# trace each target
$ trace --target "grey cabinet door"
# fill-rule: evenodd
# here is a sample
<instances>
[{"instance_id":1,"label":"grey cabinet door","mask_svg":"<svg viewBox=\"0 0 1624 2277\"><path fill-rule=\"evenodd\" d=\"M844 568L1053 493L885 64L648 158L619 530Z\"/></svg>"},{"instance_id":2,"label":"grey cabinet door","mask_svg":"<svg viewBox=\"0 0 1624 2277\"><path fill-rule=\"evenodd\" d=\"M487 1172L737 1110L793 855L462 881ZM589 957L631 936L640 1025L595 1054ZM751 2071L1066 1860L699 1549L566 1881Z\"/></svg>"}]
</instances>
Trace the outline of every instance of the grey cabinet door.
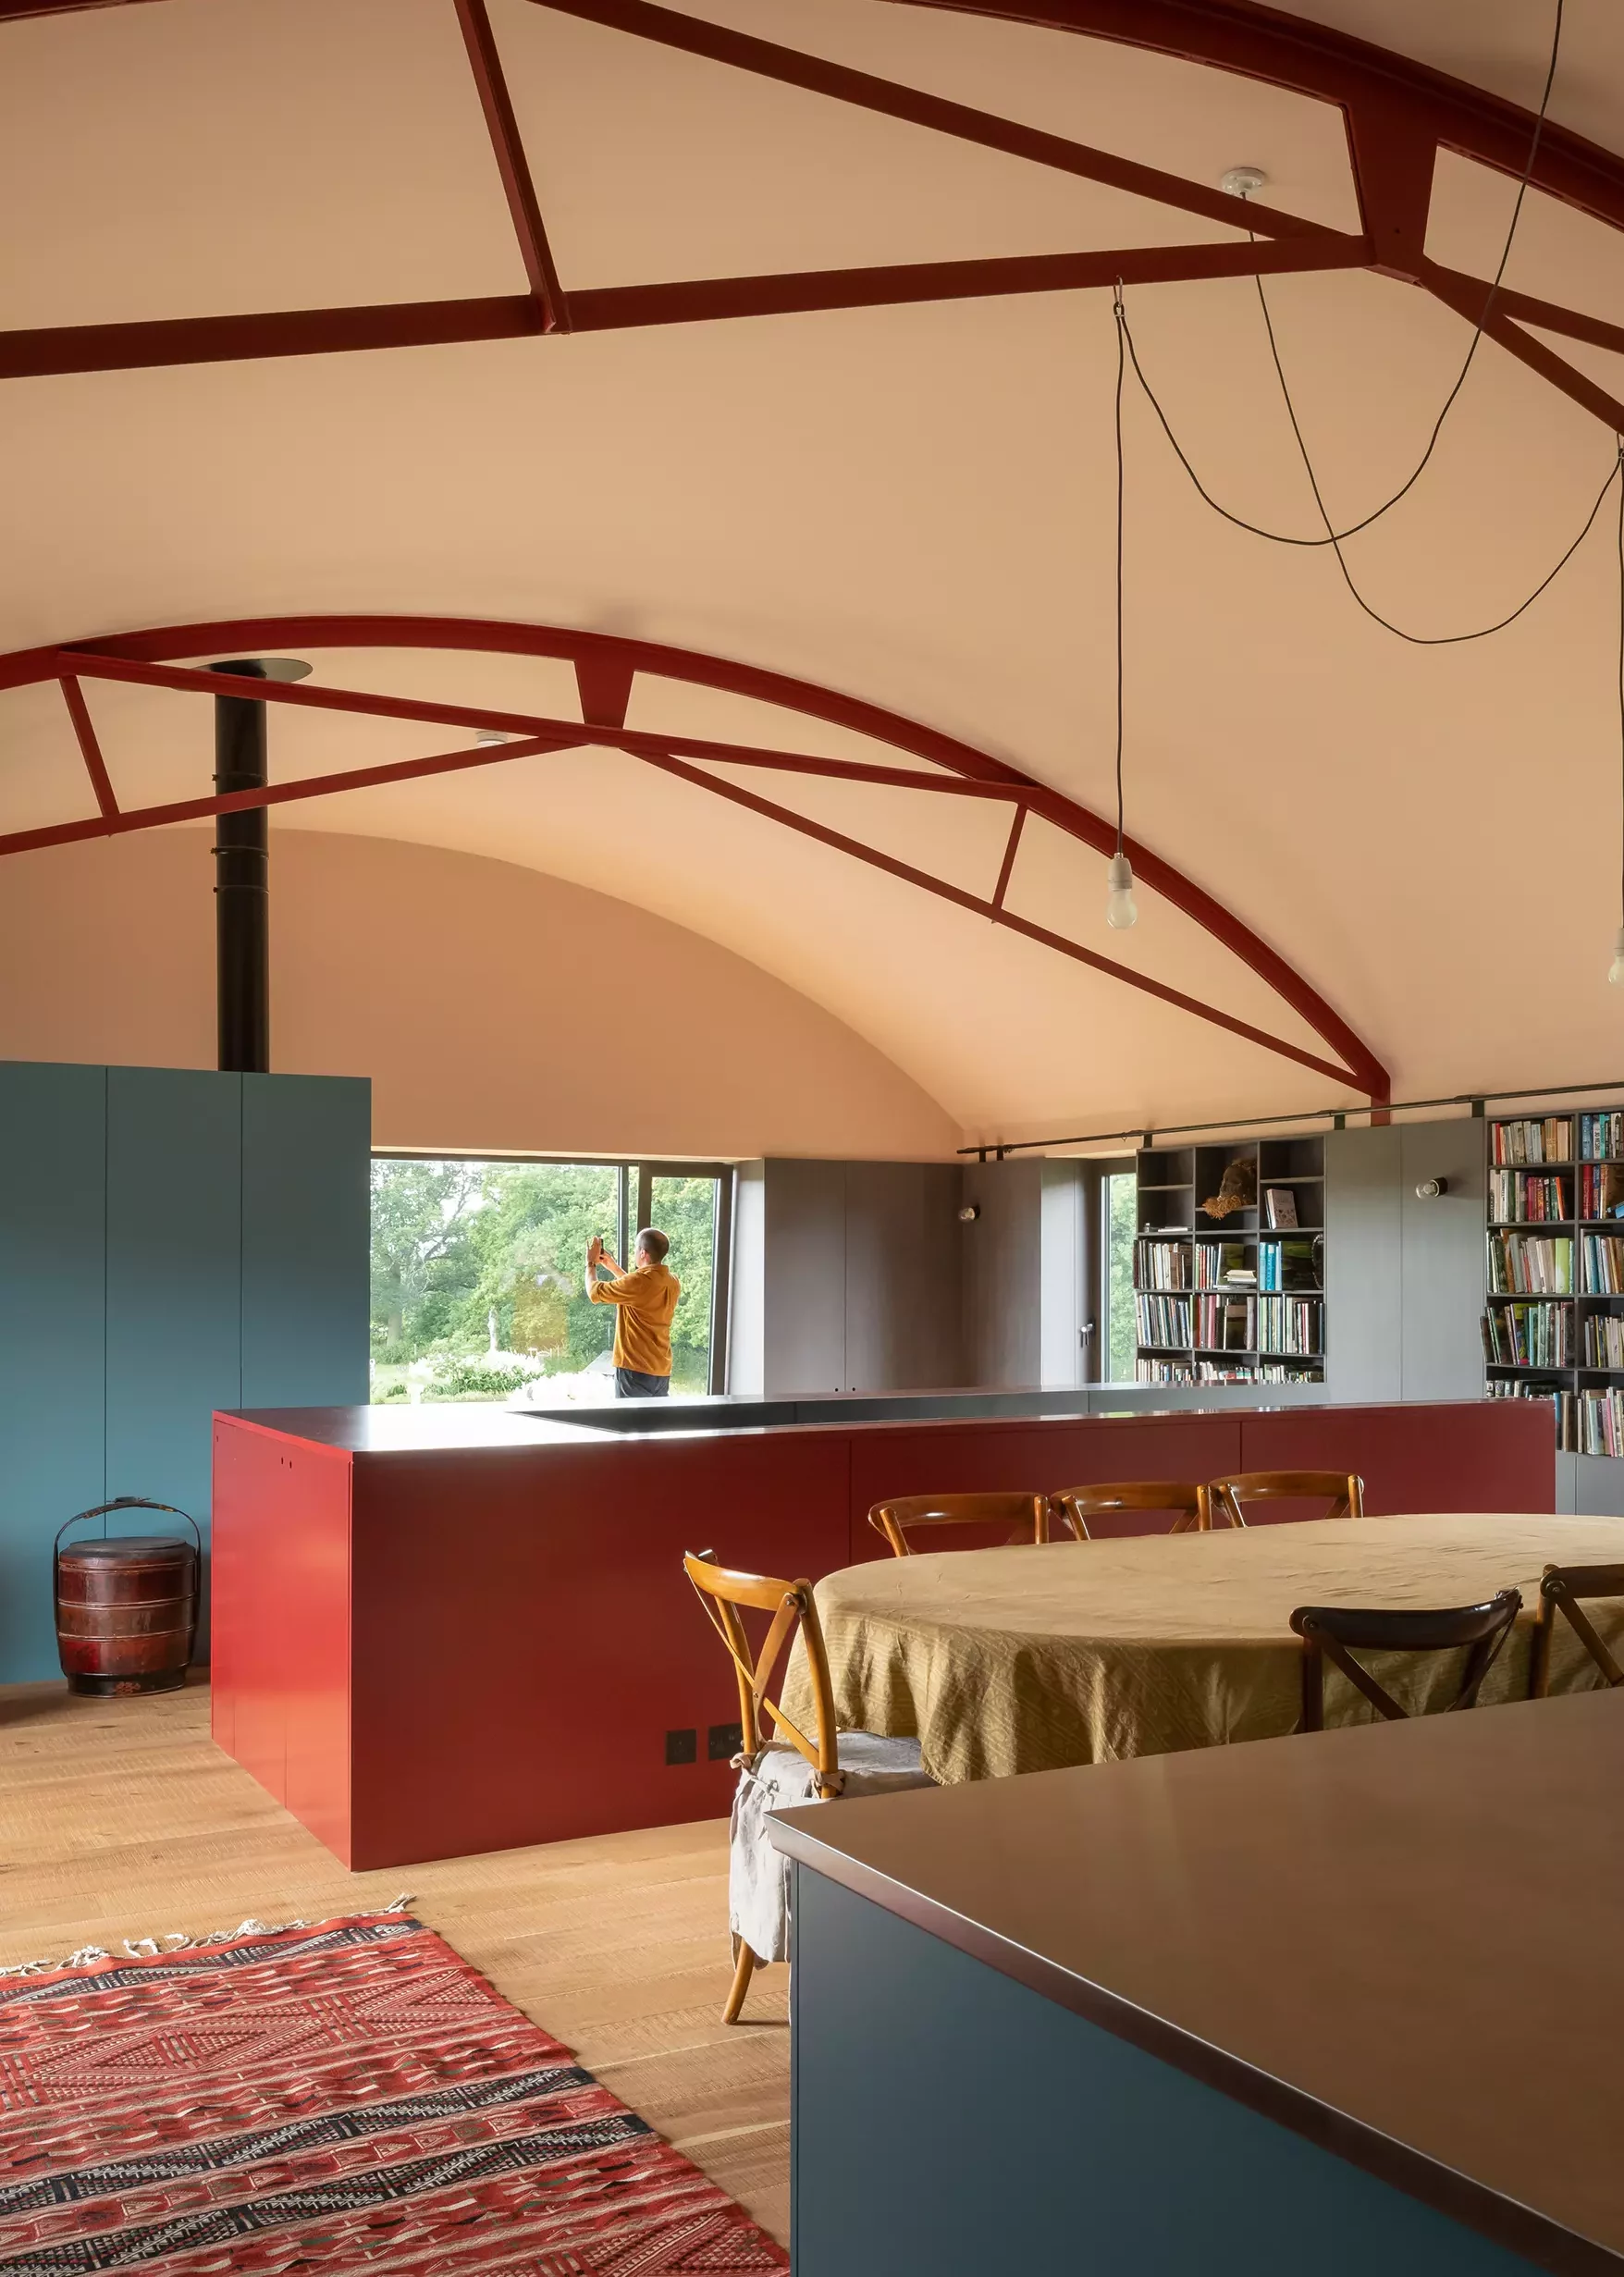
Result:
<instances>
[{"instance_id":1,"label":"grey cabinet door","mask_svg":"<svg viewBox=\"0 0 1624 2277\"><path fill-rule=\"evenodd\" d=\"M845 1348L845 1165L838 1162L770 1159L765 1163L765 1233L763 1347L764 1390L768 1396L830 1392L847 1388Z\"/></svg>"},{"instance_id":2,"label":"grey cabinet door","mask_svg":"<svg viewBox=\"0 0 1624 2277\"><path fill-rule=\"evenodd\" d=\"M1477 1398L1483 1393L1483 1362L1480 1319L1483 1307L1485 1222L1485 1122L1464 1118L1442 1123L1420 1123L1402 1126L1400 1199L1403 1236L1403 1366L1401 1397L1408 1401ZM1446 1193L1423 1200L1416 1187L1433 1179L1446 1181Z\"/></svg>"},{"instance_id":3,"label":"grey cabinet door","mask_svg":"<svg viewBox=\"0 0 1624 2277\"><path fill-rule=\"evenodd\" d=\"M1355 1402L1389 1402L1402 1396L1402 1209L1400 1192L1402 1130L1397 1126L1330 1132L1325 1138L1327 1390L1335 1400Z\"/></svg>"},{"instance_id":4,"label":"grey cabinet door","mask_svg":"<svg viewBox=\"0 0 1624 2277\"><path fill-rule=\"evenodd\" d=\"M845 1388L860 1391L927 1390L950 1386L960 1382L959 1173L952 1164L851 1163L845 1165Z\"/></svg>"}]
</instances>

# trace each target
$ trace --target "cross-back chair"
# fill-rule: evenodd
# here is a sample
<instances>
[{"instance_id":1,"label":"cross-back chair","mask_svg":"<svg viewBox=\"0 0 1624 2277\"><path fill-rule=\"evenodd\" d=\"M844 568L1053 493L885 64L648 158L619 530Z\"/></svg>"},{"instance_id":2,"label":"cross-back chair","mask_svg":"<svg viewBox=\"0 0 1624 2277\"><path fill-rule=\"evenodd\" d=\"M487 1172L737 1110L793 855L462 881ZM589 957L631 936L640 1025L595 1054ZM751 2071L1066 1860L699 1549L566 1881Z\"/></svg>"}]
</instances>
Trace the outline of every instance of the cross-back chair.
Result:
<instances>
[{"instance_id":1,"label":"cross-back chair","mask_svg":"<svg viewBox=\"0 0 1624 2277\"><path fill-rule=\"evenodd\" d=\"M1048 1540L1048 1499L1039 1493L1002 1491L916 1495L891 1499L873 1506L867 1514L870 1526L883 1536L897 1557L914 1555L909 1536L912 1532L974 1524L1009 1526L1008 1544L1042 1543Z\"/></svg>"},{"instance_id":2,"label":"cross-back chair","mask_svg":"<svg viewBox=\"0 0 1624 2277\"><path fill-rule=\"evenodd\" d=\"M1624 1671L1583 1609L1581 1600L1624 1599L1624 1564L1562 1568L1549 1563L1544 1569L1537 1606L1531 1668L1530 1697L1544 1697L1548 1693L1553 1642L1557 1615L1564 1618L1600 1672L1606 1688L1624 1686Z\"/></svg>"},{"instance_id":3,"label":"cross-back chair","mask_svg":"<svg viewBox=\"0 0 1624 2277\"><path fill-rule=\"evenodd\" d=\"M768 1813L801 1803L934 1784L922 1771L917 1740L838 1732L829 1658L810 1581L786 1580L721 1568L710 1549L684 1555L684 1570L732 1661L738 1690L742 1742L730 1838L730 1923L734 1947L734 1976L721 2016L728 2025L737 2022L756 1966L788 1958L788 1865L768 1839ZM804 1655L811 1708L809 1733L787 1716L778 1699L798 1634ZM752 1646L743 1616L748 1610L771 1616L759 1646Z\"/></svg>"},{"instance_id":4,"label":"cross-back chair","mask_svg":"<svg viewBox=\"0 0 1624 2277\"><path fill-rule=\"evenodd\" d=\"M1249 1502L1324 1499L1329 1506L1322 1515L1328 1520L1362 1517L1363 1480L1357 1475L1318 1471L1283 1471L1234 1474L1209 1483L1210 1521L1215 1526L1245 1527L1245 1505Z\"/></svg>"},{"instance_id":5,"label":"cross-back chair","mask_svg":"<svg viewBox=\"0 0 1624 2277\"><path fill-rule=\"evenodd\" d=\"M1211 1523L1207 1486L1193 1482L1150 1481L1088 1484L1056 1492L1049 1497L1052 1522L1062 1522L1077 1540L1092 1540L1089 1517L1122 1510L1175 1513L1170 1533L1209 1530Z\"/></svg>"},{"instance_id":6,"label":"cross-back chair","mask_svg":"<svg viewBox=\"0 0 1624 2277\"><path fill-rule=\"evenodd\" d=\"M1427 1654L1467 1649L1458 1689L1446 1712L1474 1706L1483 1680L1507 1637L1522 1604L1519 1591L1506 1588L1485 1603L1457 1608L1394 1610L1366 1607L1298 1607L1290 1614L1290 1627L1304 1640L1301 1730L1323 1729L1324 1663L1331 1661L1386 1720L1404 1720L1409 1713L1353 1655L1356 1651Z\"/></svg>"}]
</instances>

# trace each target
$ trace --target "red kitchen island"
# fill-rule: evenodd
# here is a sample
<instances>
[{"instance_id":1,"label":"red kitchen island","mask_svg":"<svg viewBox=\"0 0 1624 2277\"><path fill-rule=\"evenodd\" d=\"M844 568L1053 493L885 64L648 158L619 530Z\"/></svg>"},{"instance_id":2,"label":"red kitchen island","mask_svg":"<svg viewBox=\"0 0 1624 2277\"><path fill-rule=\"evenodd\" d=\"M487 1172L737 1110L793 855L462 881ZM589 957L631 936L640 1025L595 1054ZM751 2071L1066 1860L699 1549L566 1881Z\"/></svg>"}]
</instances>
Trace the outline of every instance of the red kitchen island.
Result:
<instances>
[{"instance_id":1,"label":"red kitchen island","mask_svg":"<svg viewBox=\"0 0 1624 2277\"><path fill-rule=\"evenodd\" d=\"M940 1398L864 1422L862 1403L697 1402L650 1416L630 1408L560 1418L482 1406L364 1407L221 1413L215 1418L212 1683L215 1740L354 1870L725 1815L734 1781L737 1704L732 1672L681 1571L683 1552L707 1546L735 1567L811 1579L887 1551L865 1521L870 1505L892 1495L999 1487L1051 1492L1073 1483L1148 1477L1205 1480L1239 1470L1323 1468L1360 1472L1372 1517L1406 1510L1549 1511L1556 1506L1553 1431L1548 1407L1530 1400L1098 1414L984 1411L991 1402Z\"/></svg>"}]
</instances>

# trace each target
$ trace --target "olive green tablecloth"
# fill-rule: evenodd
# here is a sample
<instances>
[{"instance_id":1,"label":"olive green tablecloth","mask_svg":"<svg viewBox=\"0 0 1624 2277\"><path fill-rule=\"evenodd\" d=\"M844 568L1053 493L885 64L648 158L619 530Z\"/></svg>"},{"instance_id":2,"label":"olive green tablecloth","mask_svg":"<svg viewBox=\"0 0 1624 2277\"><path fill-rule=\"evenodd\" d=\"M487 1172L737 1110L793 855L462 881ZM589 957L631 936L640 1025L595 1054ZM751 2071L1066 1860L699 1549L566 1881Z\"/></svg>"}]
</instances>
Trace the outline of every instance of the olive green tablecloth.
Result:
<instances>
[{"instance_id":1,"label":"olive green tablecloth","mask_svg":"<svg viewBox=\"0 0 1624 2277\"><path fill-rule=\"evenodd\" d=\"M1287 1624L1294 1606L1343 1604L1400 1608L1458 1606L1483 1601L1507 1584L1521 1591L1525 1609L1480 1695L1485 1705L1527 1692L1532 1614L1544 1565L1624 1562L1624 1519L1447 1514L1268 1525L1247 1530L940 1553L867 1563L832 1573L816 1586L840 1729L919 1738L926 1771L947 1783L1286 1734L1300 1715L1300 1644ZM1459 1655L1393 1656L1359 1655L1412 1713L1446 1703L1458 1680ZM1594 1675L1565 1623L1557 1629L1551 1690L1582 1688ZM1327 1669L1325 1722L1369 1721L1374 1713L1335 1669ZM784 1690L785 1711L806 1731L812 1711L800 1645ZM1593 1609L1597 1629L1612 1644L1624 1633L1624 1603Z\"/></svg>"}]
</instances>

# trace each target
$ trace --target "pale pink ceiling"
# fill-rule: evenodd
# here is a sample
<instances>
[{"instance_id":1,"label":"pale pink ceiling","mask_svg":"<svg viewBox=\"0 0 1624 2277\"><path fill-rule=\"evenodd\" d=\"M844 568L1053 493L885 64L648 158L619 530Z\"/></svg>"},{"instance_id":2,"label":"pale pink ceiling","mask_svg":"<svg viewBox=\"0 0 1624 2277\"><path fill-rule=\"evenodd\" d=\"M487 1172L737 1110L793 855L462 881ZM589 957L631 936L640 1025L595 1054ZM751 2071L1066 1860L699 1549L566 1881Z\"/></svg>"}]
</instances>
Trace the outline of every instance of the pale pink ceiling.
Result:
<instances>
[{"instance_id":1,"label":"pale pink ceiling","mask_svg":"<svg viewBox=\"0 0 1624 2277\"><path fill-rule=\"evenodd\" d=\"M843 688L956 733L1099 808L1110 803L1111 309L1099 293L855 312L541 341L6 383L0 473L14 542L0 560L0 646L259 609L397 609L571 622L707 648ZM1513 632L1465 648L1408 649L1359 617L1323 557L1263 547L1208 514L1129 398L1128 823L1288 955L1389 1064L1400 1094L1605 1074L1623 1012L1604 979L1618 894L1617 571L1605 530ZM0 325L19 326L522 289L524 282L449 0L161 0L0 29ZM498 853L675 917L792 982L879 1044L976 1137L1288 1109L1323 1095L1319 1080L618 757L580 754L314 804L276 822ZM491 10L565 284L1221 238L1224 229L506 0ZM1355 224L1338 119L1323 106L1143 52L865 0L707 0L707 15L1204 179L1255 161L1281 203L1342 228ZM1439 632L1485 620L1522 597L1569 540L1608 467L1612 437L1500 351L1486 346L1423 485L1349 554L1388 612ZM1335 512L1351 518L1409 472L1466 345L1463 326L1414 289L1356 272L1273 283L1279 335ZM1175 425L1218 493L1259 520L1313 527L1248 282L1135 289L1135 330ZM1126 941L1104 932L1102 864L1034 829L1011 885L1014 905L1297 1040L1305 1033L1238 965L1150 895ZM1415 9L1353 0L1308 12L1526 102L1538 96L1550 16L1522 0ZM987 814L903 810L899 793L779 784L775 794L989 892L1003 834ZM182 697L101 687L92 700L121 797L183 796L207 786L207 721ZM0 831L87 809L88 786L51 692L0 695ZM1608 314L1624 282L1619 239L1548 200L1531 196L1508 281ZM557 667L376 654L318 658L334 683L563 709L573 698ZM1604 0L1573 0L1554 116L1605 142L1624 117L1624 21ZM1441 166L1430 251L1480 275L1493 266L1511 193L1503 179L1457 160ZM873 756L715 694L645 686L632 723ZM438 747L431 731L277 717L277 769L289 775Z\"/></svg>"}]
</instances>

